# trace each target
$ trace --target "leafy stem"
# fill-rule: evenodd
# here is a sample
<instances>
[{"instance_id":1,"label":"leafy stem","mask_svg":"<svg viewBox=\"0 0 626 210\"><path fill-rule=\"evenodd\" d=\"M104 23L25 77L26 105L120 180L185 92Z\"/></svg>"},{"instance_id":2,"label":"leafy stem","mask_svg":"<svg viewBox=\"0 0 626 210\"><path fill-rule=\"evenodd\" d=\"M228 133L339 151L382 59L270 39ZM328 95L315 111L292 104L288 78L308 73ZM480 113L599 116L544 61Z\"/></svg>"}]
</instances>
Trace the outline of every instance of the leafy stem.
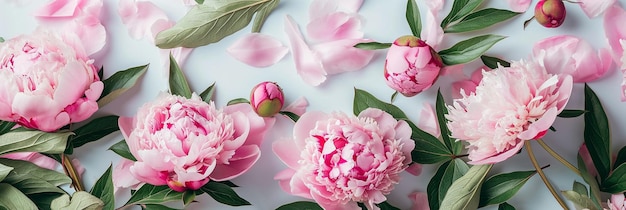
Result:
<instances>
[{"instance_id":1,"label":"leafy stem","mask_svg":"<svg viewBox=\"0 0 626 210\"><path fill-rule=\"evenodd\" d=\"M561 206L564 209L569 209L565 203L560 196L559 196L554 188L547 178L542 169L539 165L536 159L529 141L525 141L525 146L528 153L530 159L534 167L544 183L550 192L557 201Z\"/></svg>"},{"instance_id":2,"label":"leafy stem","mask_svg":"<svg viewBox=\"0 0 626 210\"><path fill-rule=\"evenodd\" d=\"M71 179L72 181L72 187L77 191L84 191L84 187L81 181L80 176L76 169L72 164L72 163L69 157L65 154L61 154L61 162L65 172Z\"/></svg>"},{"instance_id":3,"label":"leafy stem","mask_svg":"<svg viewBox=\"0 0 626 210\"><path fill-rule=\"evenodd\" d=\"M537 139L537 142L552 156L568 168L575 173L580 176L581 176L581 172L573 165L570 163L557 153L550 147L541 139Z\"/></svg>"}]
</instances>

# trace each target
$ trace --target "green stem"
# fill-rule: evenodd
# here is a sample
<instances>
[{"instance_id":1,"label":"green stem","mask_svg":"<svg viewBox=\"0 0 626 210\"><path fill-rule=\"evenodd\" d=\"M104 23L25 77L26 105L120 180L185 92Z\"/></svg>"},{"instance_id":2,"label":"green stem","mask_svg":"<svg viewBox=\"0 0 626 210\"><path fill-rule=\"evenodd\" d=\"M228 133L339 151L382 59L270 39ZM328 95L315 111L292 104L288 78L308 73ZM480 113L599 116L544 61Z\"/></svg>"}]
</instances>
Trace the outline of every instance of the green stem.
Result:
<instances>
[{"instance_id":1,"label":"green stem","mask_svg":"<svg viewBox=\"0 0 626 210\"><path fill-rule=\"evenodd\" d=\"M69 157L65 154L61 154L62 165L66 174L70 177L72 181L72 185L76 191L84 191L84 187L81 181L80 176L80 175L72 164L72 163Z\"/></svg>"},{"instance_id":2,"label":"green stem","mask_svg":"<svg viewBox=\"0 0 626 210\"><path fill-rule=\"evenodd\" d=\"M580 176L581 176L581 172L573 165L566 160L556 152L550 147L541 139L537 139L537 142L552 156L568 168L575 173Z\"/></svg>"},{"instance_id":3,"label":"green stem","mask_svg":"<svg viewBox=\"0 0 626 210\"><path fill-rule=\"evenodd\" d=\"M525 146L528 153L530 159L534 167L544 183L550 192L563 209L565 209L569 210L569 209L565 203L560 196L559 196L554 188L547 178L543 171L539 165L534 155L532 148L530 144L530 141L525 141Z\"/></svg>"}]
</instances>

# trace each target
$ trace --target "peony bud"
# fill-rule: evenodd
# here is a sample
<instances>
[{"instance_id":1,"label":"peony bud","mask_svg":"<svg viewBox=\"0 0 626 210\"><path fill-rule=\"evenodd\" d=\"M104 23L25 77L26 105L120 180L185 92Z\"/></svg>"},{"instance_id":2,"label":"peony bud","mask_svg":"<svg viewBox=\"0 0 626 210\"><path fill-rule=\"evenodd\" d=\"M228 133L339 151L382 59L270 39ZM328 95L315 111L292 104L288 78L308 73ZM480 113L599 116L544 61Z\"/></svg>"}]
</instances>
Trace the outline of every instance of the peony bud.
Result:
<instances>
[{"instance_id":1,"label":"peony bud","mask_svg":"<svg viewBox=\"0 0 626 210\"><path fill-rule=\"evenodd\" d=\"M542 25L549 28L555 28L560 26L564 21L566 16L566 12L564 4L562 0L543 0L538 2L535 8L535 13L534 18Z\"/></svg>"},{"instance_id":2,"label":"peony bud","mask_svg":"<svg viewBox=\"0 0 626 210\"><path fill-rule=\"evenodd\" d=\"M387 54L384 72L387 85L404 95L408 97L415 95L430 87L437 79L443 63L440 57L433 48L417 37L408 35L397 38L389 49Z\"/></svg>"},{"instance_id":3,"label":"peony bud","mask_svg":"<svg viewBox=\"0 0 626 210\"><path fill-rule=\"evenodd\" d=\"M250 101L254 111L260 116L265 117L270 117L278 113L282 109L284 102L284 98L282 90L276 83L272 82L262 82L254 87L251 92Z\"/></svg>"}]
</instances>

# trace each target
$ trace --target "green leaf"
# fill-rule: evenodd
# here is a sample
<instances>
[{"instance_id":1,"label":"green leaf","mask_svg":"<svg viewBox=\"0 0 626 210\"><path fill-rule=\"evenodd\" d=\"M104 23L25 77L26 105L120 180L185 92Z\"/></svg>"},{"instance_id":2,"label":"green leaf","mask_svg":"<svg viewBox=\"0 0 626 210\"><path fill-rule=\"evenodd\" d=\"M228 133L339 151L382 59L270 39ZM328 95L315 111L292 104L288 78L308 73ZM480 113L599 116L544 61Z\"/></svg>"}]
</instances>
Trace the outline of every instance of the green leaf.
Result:
<instances>
[{"instance_id":1,"label":"green leaf","mask_svg":"<svg viewBox=\"0 0 626 210\"><path fill-rule=\"evenodd\" d=\"M74 193L70 200L70 196L66 194L53 200L51 204L51 209L60 210L74 210L78 209L83 210L98 210L103 209L104 203L96 197L84 191L79 191Z\"/></svg>"},{"instance_id":2,"label":"green leaf","mask_svg":"<svg viewBox=\"0 0 626 210\"><path fill-rule=\"evenodd\" d=\"M234 206L238 206L251 205L249 202L242 198L233 190L228 185L217 182L209 182L200 189L205 192L214 199L219 202L227 205Z\"/></svg>"},{"instance_id":3,"label":"green leaf","mask_svg":"<svg viewBox=\"0 0 626 210\"><path fill-rule=\"evenodd\" d=\"M5 183L0 183L0 208L11 209L37 209L37 206L25 195L17 189L9 184Z\"/></svg>"},{"instance_id":4,"label":"green leaf","mask_svg":"<svg viewBox=\"0 0 626 210\"><path fill-rule=\"evenodd\" d=\"M367 50L374 50L385 49L389 48L392 44L393 43L388 43L370 42L362 42L364 43L359 43L353 46L356 48Z\"/></svg>"},{"instance_id":5,"label":"green leaf","mask_svg":"<svg viewBox=\"0 0 626 210\"><path fill-rule=\"evenodd\" d=\"M260 32L263 25L266 19L269 15L278 5L280 1L281 0L271 0L270 2L261 7L257 13L253 22L252 31L253 33L257 33Z\"/></svg>"},{"instance_id":6,"label":"green leaf","mask_svg":"<svg viewBox=\"0 0 626 210\"><path fill-rule=\"evenodd\" d=\"M1 164L0 165L0 181L4 180L7 175L9 175L9 173L15 168Z\"/></svg>"},{"instance_id":7,"label":"green leaf","mask_svg":"<svg viewBox=\"0 0 626 210\"><path fill-rule=\"evenodd\" d=\"M585 108L588 112L584 114L585 125L584 130L584 141L589 151L592 160L599 174L601 184L607 177L611 169L611 145L610 132L608 120L601 103L599 99L592 89L585 83Z\"/></svg>"},{"instance_id":8,"label":"green leaf","mask_svg":"<svg viewBox=\"0 0 626 210\"><path fill-rule=\"evenodd\" d=\"M484 0L454 0L454 2L451 10L449 14L442 20L441 27L445 29L451 23L461 19L462 18L466 16L479 6L483 1Z\"/></svg>"},{"instance_id":9,"label":"green leaf","mask_svg":"<svg viewBox=\"0 0 626 210\"><path fill-rule=\"evenodd\" d=\"M197 4L203 4L205 0L195 0Z\"/></svg>"},{"instance_id":10,"label":"green leaf","mask_svg":"<svg viewBox=\"0 0 626 210\"><path fill-rule=\"evenodd\" d=\"M17 188L25 194L32 194L48 192L61 193L66 193L61 189L58 186L71 183L71 179L63 174L53 170L42 168L28 161L15 160L0 158L0 164L13 168L13 170L4 178L2 182L10 184Z\"/></svg>"},{"instance_id":11,"label":"green leaf","mask_svg":"<svg viewBox=\"0 0 626 210\"><path fill-rule=\"evenodd\" d=\"M516 208L511 205L505 202L506 203L503 203L498 206L498 210L516 210L514 209Z\"/></svg>"},{"instance_id":12,"label":"green leaf","mask_svg":"<svg viewBox=\"0 0 626 210\"><path fill-rule=\"evenodd\" d=\"M463 147L462 142L458 141L454 138L450 137L450 132L447 126L447 121L445 117L448 113L448 109L447 109L445 101L441 93L440 89L438 89L437 97L436 102L436 112L438 124L443 141L450 152L455 155L459 155L462 151Z\"/></svg>"},{"instance_id":13,"label":"green leaf","mask_svg":"<svg viewBox=\"0 0 626 210\"><path fill-rule=\"evenodd\" d=\"M323 210L317 203L308 201L299 201L295 202L283 205L277 208L276 210Z\"/></svg>"},{"instance_id":14,"label":"green leaf","mask_svg":"<svg viewBox=\"0 0 626 210\"><path fill-rule=\"evenodd\" d=\"M209 103L210 103L215 94L215 83L213 83L199 95L203 100L204 102Z\"/></svg>"},{"instance_id":15,"label":"green leaf","mask_svg":"<svg viewBox=\"0 0 626 210\"><path fill-rule=\"evenodd\" d=\"M415 0L408 0L407 2L406 15L405 13L406 19L411 30L413 35L419 38L421 34L422 26L419 8Z\"/></svg>"},{"instance_id":16,"label":"green leaf","mask_svg":"<svg viewBox=\"0 0 626 210\"><path fill-rule=\"evenodd\" d=\"M71 137L71 142L74 148L79 147L87 143L95 141L100 139L114 132L119 130L118 121L119 116L103 116L95 119L75 130L74 132L76 135Z\"/></svg>"},{"instance_id":17,"label":"green leaf","mask_svg":"<svg viewBox=\"0 0 626 210\"><path fill-rule=\"evenodd\" d=\"M5 41L3 37L0 37L0 43Z\"/></svg>"},{"instance_id":18,"label":"green leaf","mask_svg":"<svg viewBox=\"0 0 626 210\"><path fill-rule=\"evenodd\" d=\"M590 196L597 208L601 208L600 201L601 203L601 198L600 194L601 194L600 188L596 179L590 175L589 174L584 162L581 157L579 153L577 156L577 165L583 179L589 186Z\"/></svg>"},{"instance_id":19,"label":"green leaf","mask_svg":"<svg viewBox=\"0 0 626 210\"><path fill-rule=\"evenodd\" d=\"M468 165L460 159L455 159L446 162L440 165L434 176L432 177L427 186L428 204L429 202L430 209L440 209L441 202L442 202L448 190L454 181L463 176L469 169Z\"/></svg>"},{"instance_id":20,"label":"green leaf","mask_svg":"<svg viewBox=\"0 0 626 210\"><path fill-rule=\"evenodd\" d=\"M492 177L486 180L481 190L479 207L482 207L495 204L499 204L507 201L515 195L521 188L537 171L519 171L503 174L499 174Z\"/></svg>"},{"instance_id":21,"label":"green leaf","mask_svg":"<svg viewBox=\"0 0 626 210\"><path fill-rule=\"evenodd\" d=\"M442 202L441 209L456 209L460 210L473 209L477 209L479 202L482 184L493 165L490 164L486 165L475 165L470 168L465 175L456 180L450 187L447 192Z\"/></svg>"},{"instance_id":22,"label":"green leaf","mask_svg":"<svg viewBox=\"0 0 626 210\"><path fill-rule=\"evenodd\" d=\"M580 194L575 191L561 191L565 198L571 201L576 205L577 209L581 209L598 210L598 208L594 205L592 200L588 197Z\"/></svg>"},{"instance_id":23,"label":"green leaf","mask_svg":"<svg viewBox=\"0 0 626 210\"><path fill-rule=\"evenodd\" d=\"M192 92L190 88L187 80L184 74L180 68L178 64L171 54L169 58L170 60L169 80L169 84L170 92L174 95L178 95L187 98L191 98L192 94Z\"/></svg>"},{"instance_id":24,"label":"green leaf","mask_svg":"<svg viewBox=\"0 0 626 210\"><path fill-rule=\"evenodd\" d=\"M194 202L195 196L196 198L196 193L192 191L184 191L182 197L183 203L185 206L193 202Z\"/></svg>"},{"instance_id":25,"label":"green leaf","mask_svg":"<svg viewBox=\"0 0 626 210\"><path fill-rule=\"evenodd\" d=\"M108 148L111 150L122 157L128 159L128 160L137 161L130 151L130 150L125 140L122 140Z\"/></svg>"},{"instance_id":26,"label":"green leaf","mask_svg":"<svg viewBox=\"0 0 626 210\"><path fill-rule=\"evenodd\" d=\"M398 208L390 204L386 201L382 202L378 204L375 205L380 208L382 210L400 210L400 208Z\"/></svg>"},{"instance_id":27,"label":"green leaf","mask_svg":"<svg viewBox=\"0 0 626 210\"><path fill-rule=\"evenodd\" d=\"M565 118L573 118L577 117L586 113L588 111L582 110L572 110L564 109L559 115L558 113L558 117Z\"/></svg>"},{"instance_id":28,"label":"green leaf","mask_svg":"<svg viewBox=\"0 0 626 210\"><path fill-rule=\"evenodd\" d=\"M103 80L104 88L101 96L98 101L98 106L101 107L109 103L119 96L124 93L135 85L137 81L147 70L149 65L145 65L127 69L122 71L118 71L108 78Z\"/></svg>"},{"instance_id":29,"label":"green leaf","mask_svg":"<svg viewBox=\"0 0 626 210\"><path fill-rule=\"evenodd\" d=\"M112 168L111 164L103 174L96 182L90 192L93 195L97 197L104 203L103 210L115 210L114 189L112 178Z\"/></svg>"},{"instance_id":30,"label":"green leaf","mask_svg":"<svg viewBox=\"0 0 626 210\"><path fill-rule=\"evenodd\" d=\"M439 52L439 54L443 61L444 65L454 65L466 63L474 60L482 55L496 43L506 37L498 35L481 35L483 36L474 37L460 42L456 44L450 48Z\"/></svg>"},{"instance_id":31,"label":"green leaf","mask_svg":"<svg viewBox=\"0 0 626 210\"><path fill-rule=\"evenodd\" d=\"M158 204L148 204L146 205L142 205L142 209L147 210L177 210L179 209L169 207L164 205Z\"/></svg>"},{"instance_id":32,"label":"green leaf","mask_svg":"<svg viewBox=\"0 0 626 210\"><path fill-rule=\"evenodd\" d=\"M0 121L0 135L7 133L13 129L17 123L13 122L4 121Z\"/></svg>"},{"instance_id":33,"label":"green leaf","mask_svg":"<svg viewBox=\"0 0 626 210\"><path fill-rule=\"evenodd\" d=\"M498 65L500 65L504 67L510 67L510 63L501 59L494 57L483 55L480 57L483 63L486 66L492 69L497 69L498 67Z\"/></svg>"},{"instance_id":34,"label":"green leaf","mask_svg":"<svg viewBox=\"0 0 626 210\"><path fill-rule=\"evenodd\" d=\"M158 33L155 39L156 45L161 48L169 48L182 47L193 48L217 42L226 37L240 30L246 26L251 22L253 15L264 8L268 8L266 12L261 11L263 17L267 15L272 5L277 3L276 0L215 0L209 5L202 4L194 7L172 27ZM258 23L256 28L261 28Z\"/></svg>"},{"instance_id":35,"label":"green leaf","mask_svg":"<svg viewBox=\"0 0 626 210\"><path fill-rule=\"evenodd\" d=\"M105 67L101 66L97 73L98 74L98 78L100 78L102 80L104 76L103 73L104 75L104 68Z\"/></svg>"},{"instance_id":36,"label":"green leaf","mask_svg":"<svg viewBox=\"0 0 626 210\"><path fill-rule=\"evenodd\" d=\"M613 194L621 193L625 191L626 191L626 164L620 164L602 183L601 181L600 190L603 192L607 192Z\"/></svg>"},{"instance_id":37,"label":"green leaf","mask_svg":"<svg viewBox=\"0 0 626 210\"><path fill-rule=\"evenodd\" d=\"M238 98L230 100L227 104L227 106L241 103L248 103L248 104L250 103L247 99L243 98Z\"/></svg>"},{"instance_id":38,"label":"green leaf","mask_svg":"<svg viewBox=\"0 0 626 210\"><path fill-rule=\"evenodd\" d=\"M181 200L182 198L182 192L177 192L173 190L167 186L155 186L148 184L144 184L141 188L134 192L129 200L124 206L139 204L160 204L165 203L170 201Z\"/></svg>"},{"instance_id":39,"label":"green leaf","mask_svg":"<svg viewBox=\"0 0 626 210\"><path fill-rule=\"evenodd\" d=\"M30 200L34 202L34 203L38 208L39 209L43 210L47 210L51 209L51 204L53 200L67 194L63 193L65 194L55 193L38 193L36 194L32 194L26 195Z\"/></svg>"},{"instance_id":40,"label":"green leaf","mask_svg":"<svg viewBox=\"0 0 626 210\"><path fill-rule=\"evenodd\" d=\"M446 33L458 33L478 30L486 28L514 17L520 14L520 13L513 12L508 10L504 10L492 8L487 8L470 14L457 23L449 26L443 30Z\"/></svg>"},{"instance_id":41,"label":"green leaf","mask_svg":"<svg viewBox=\"0 0 626 210\"><path fill-rule=\"evenodd\" d=\"M353 114L357 115L364 110L368 108L377 108L382 110L388 113L397 119L408 120L408 118L403 111L396 106L382 101L378 99L369 93L363 90L357 89L355 87L355 93L353 103Z\"/></svg>"},{"instance_id":42,"label":"green leaf","mask_svg":"<svg viewBox=\"0 0 626 210\"><path fill-rule=\"evenodd\" d=\"M626 162L626 146L620 149L615 160L614 164L614 168Z\"/></svg>"},{"instance_id":43,"label":"green leaf","mask_svg":"<svg viewBox=\"0 0 626 210\"><path fill-rule=\"evenodd\" d=\"M576 192L581 195L588 196L588 190L585 185L577 181L574 181L573 184L572 190Z\"/></svg>"},{"instance_id":44,"label":"green leaf","mask_svg":"<svg viewBox=\"0 0 626 210\"><path fill-rule=\"evenodd\" d=\"M226 185L232 188L234 188L239 187L239 186L230 181L226 180L227 181L220 181L217 183L221 183Z\"/></svg>"},{"instance_id":45,"label":"green leaf","mask_svg":"<svg viewBox=\"0 0 626 210\"><path fill-rule=\"evenodd\" d=\"M37 152L49 154L58 154L63 152L66 146L68 137L74 133L68 132L64 132L50 133L32 130L27 130L23 131L15 131L0 135L0 155L12 152Z\"/></svg>"},{"instance_id":46,"label":"green leaf","mask_svg":"<svg viewBox=\"0 0 626 210\"><path fill-rule=\"evenodd\" d=\"M296 114L292 112L286 111L281 111L278 113L288 117L295 122L297 122L299 119L301 117Z\"/></svg>"}]
</instances>

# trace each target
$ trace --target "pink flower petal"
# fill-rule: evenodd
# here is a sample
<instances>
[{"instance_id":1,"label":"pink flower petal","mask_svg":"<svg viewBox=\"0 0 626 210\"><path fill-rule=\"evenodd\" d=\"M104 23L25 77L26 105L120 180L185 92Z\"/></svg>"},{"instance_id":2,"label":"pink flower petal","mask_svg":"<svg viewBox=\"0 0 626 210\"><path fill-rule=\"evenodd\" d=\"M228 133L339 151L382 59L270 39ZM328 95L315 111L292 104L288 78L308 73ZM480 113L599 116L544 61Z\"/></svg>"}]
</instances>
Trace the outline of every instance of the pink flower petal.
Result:
<instances>
[{"instance_id":1,"label":"pink flower petal","mask_svg":"<svg viewBox=\"0 0 626 210\"><path fill-rule=\"evenodd\" d=\"M610 46L613 53L613 59L619 66L623 66L621 59L625 49L621 45L620 40L626 40L626 27L623 27L623 23L626 22L626 11L622 8L616 4L608 9L607 10L604 17L604 24L605 34L608 40Z\"/></svg>"},{"instance_id":2,"label":"pink flower petal","mask_svg":"<svg viewBox=\"0 0 626 210\"><path fill-rule=\"evenodd\" d=\"M114 187L114 193L115 191L116 193L119 188L133 188L137 187L140 183L140 181L138 180L131 174L130 169L134 162L127 159L121 159L120 161L113 170L112 172L112 176Z\"/></svg>"},{"instance_id":3,"label":"pink flower petal","mask_svg":"<svg viewBox=\"0 0 626 210\"><path fill-rule=\"evenodd\" d=\"M273 142L272 147L273 152L277 155L276 156L290 168L295 169L299 168L298 160L300 159L300 151L296 149L297 147L294 140L286 140L282 141L277 141Z\"/></svg>"},{"instance_id":4,"label":"pink flower petal","mask_svg":"<svg viewBox=\"0 0 626 210\"><path fill-rule=\"evenodd\" d=\"M365 50L353 47L356 44L369 41L365 39L343 39L341 40L333 41L315 45L313 48L316 55L321 59L324 68L329 75L336 74L344 72L360 70L369 64L374 55L374 51L370 50Z\"/></svg>"},{"instance_id":5,"label":"pink flower petal","mask_svg":"<svg viewBox=\"0 0 626 210\"><path fill-rule=\"evenodd\" d=\"M260 156L260 148L256 145L249 145L240 147L235 151L235 155L229 160L229 164L217 164L213 172L210 176L211 180L220 181L229 180L242 174L249 170L258 160Z\"/></svg>"},{"instance_id":6,"label":"pink flower petal","mask_svg":"<svg viewBox=\"0 0 626 210\"><path fill-rule=\"evenodd\" d=\"M73 16L76 12L80 0L55 0L36 11L34 15L40 17L69 17Z\"/></svg>"},{"instance_id":7,"label":"pink flower petal","mask_svg":"<svg viewBox=\"0 0 626 210\"><path fill-rule=\"evenodd\" d=\"M443 0L429 0L425 2L429 10L432 11L435 16L437 16L438 12L442 10L445 3L445 1Z\"/></svg>"},{"instance_id":8,"label":"pink flower petal","mask_svg":"<svg viewBox=\"0 0 626 210\"><path fill-rule=\"evenodd\" d=\"M414 192L408 195L409 198L412 202L413 206L412 204L411 210L430 210L428 203L428 198L426 193L420 192Z\"/></svg>"},{"instance_id":9,"label":"pink flower petal","mask_svg":"<svg viewBox=\"0 0 626 210\"><path fill-rule=\"evenodd\" d=\"M585 143L583 143L579 149L578 153L583 161L588 173L593 177L596 177L598 174L597 170L592 160L589 152L587 147Z\"/></svg>"},{"instance_id":10,"label":"pink flower petal","mask_svg":"<svg viewBox=\"0 0 626 210\"><path fill-rule=\"evenodd\" d=\"M424 103L423 106L422 110L421 110L419 119L417 123L418 128L419 128L432 135L436 137L438 137L441 135L440 130L438 124L437 117L433 108L429 103Z\"/></svg>"},{"instance_id":11,"label":"pink flower petal","mask_svg":"<svg viewBox=\"0 0 626 210\"><path fill-rule=\"evenodd\" d=\"M421 36L425 42L429 45L434 49L438 49L437 46L442 42L444 33L443 30L438 22L439 22L436 17L436 15L433 11L429 10L428 9L427 14L426 22L424 26L424 27L421 32Z\"/></svg>"},{"instance_id":12,"label":"pink flower petal","mask_svg":"<svg viewBox=\"0 0 626 210\"><path fill-rule=\"evenodd\" d=\"M525 144L520 142L515 145L516 146L508 150L493 156L482 159L474 160L468 162L468 164L476 165L489 164L498 163L503 161L516 154L524 145Z\"/></svg>"},{"instance_id":13,"label":"pink flower petal","mask_svg":"<svg viewBox=\"0 0 626 210\"><path fill-rule=\"evenodd\" d=\"M406 171L412 175L417 176L419 176L421 174L422 170L422 165L417 163L412 163L414 164L409 165L409 167L404 170Z\"/></svg>"},{"instance_id":14,"label":"pink flower petal","mask_svg":"<svg viewBox=\"0 0 626 210\"><path fill-rule=\"evenodd\" d=\"M308 105L308 102L305 97L300 97L286 107L285 106L284 111L288 111L298 115L301 115L305 113Z\"/></svg>"},{"instance_id":15,"label":"pink flower petal","mask_svg":"<svg viewBox=\"0 0 626 210\"><path fill-rule=\"evenodd\" d=\"M326 80L326 72L324 68L320 59L311 51L309 47L305 42L297 25L290 16L286 16L285 21L285 31L289 39L290 43L290 47L297 71L300 76L306 83L311 85L316 86L320 84Z\"/></svg>"},{"instance_id":16,"label":"pink flower petal","mask_svg":"<svg viewBox=\"0 0 626 210\"><path fill-rule=\"evenodd\" d=\"M524 131L519 134L518 137L523 140L530 140L537 139L537 136L541 133L549 129L552 125L556 119L558 113L557 112L557 108L555 107L550 109L549 109L544 113L542 117L528 126L527 130Z\"/></svg>"},{"instance_id":17,"label":"pink flower petal","mask_svg":"<svg viewBox=\"0 0 626 210\"><path fill-rule=\"evenodd\" d=\"M360 31L361 25L361 21L358 16L345 13L341 12L336 12L328 15L324 16L311 20L307 26L307 33L309 37L315 40L320 41L331 41L343 39L357 39L363 37L364 33Z\"/></svg>"},{"instance_id":18,"label":"pink flower petal","mask_svg":"<svg viewBox=\"0 0 626 210\"><path fill-rule=\"evenodd\" d=\"M288 50L282 43L273 37L268 35L257 33L250 33L235 41L227 50L228 54L240 61L254 67L267 67L273 65L281 59L287 54Z\"/></svg>"},{"instance_id":19,"label":"pink flower petal","mask_svg":"<svg viewBox=\"0 0 626 210\"><path fill-rule=\"evenodd\" d=\"M615 0L580 0L579 4L582 9L586 15L590 18L593 18L598 16L601 14L605 11L617 1Z\"/></svg>"},{"instance_id":20,"label":"pink flower petal","mask_svg":"<svg viewBox=\"0 0 626 210\"><path fill-rule=\"evenodd\" d=\"M530 5L532 1L530 0L507 0L512 10L512 11L520 13L526 12Z\"/></svg>"},{"instance_id":21,"label":"pink flower petal","mask_svg":"<svg viewBox=\"0 0 626 210\"><path fill-rule=\"evenodd\" d=\"M159 8L151 2L147 1L125 0L119 0L119 9L118 11L122 20L123 24L125 24L131 36L136 39L140 39L144 37L152 38L152 33L151 35L152 28L155 23L160 20L168 20L167 15Z\"/></svg>"},{"instance_id":22,"label":"pink flower petal","mask_svg":"<svg viewBox=\"0 0 626 210\"><path fill-rule=\"evenodd\" d=\"M333 0L313 0L309 6L309 19L312 20L328 15L335 12L356 13L362 5L363 0L343 0L339 1Z\"/></svg>"},{"instance_id":23,"label":"pink flower petal","mask_svg":"<svg viewBox=\"0 0 626 210\"><path fill-rule=\"evenodd\" d=\"M6 158L10 159L28 161L40 167L52 170L55 170L58 165L59 165L57 161L47 156L34 152L14 152L16 153L11 153L5 154L0 156L2 158Z\"/></svg>"}]
</instances>

